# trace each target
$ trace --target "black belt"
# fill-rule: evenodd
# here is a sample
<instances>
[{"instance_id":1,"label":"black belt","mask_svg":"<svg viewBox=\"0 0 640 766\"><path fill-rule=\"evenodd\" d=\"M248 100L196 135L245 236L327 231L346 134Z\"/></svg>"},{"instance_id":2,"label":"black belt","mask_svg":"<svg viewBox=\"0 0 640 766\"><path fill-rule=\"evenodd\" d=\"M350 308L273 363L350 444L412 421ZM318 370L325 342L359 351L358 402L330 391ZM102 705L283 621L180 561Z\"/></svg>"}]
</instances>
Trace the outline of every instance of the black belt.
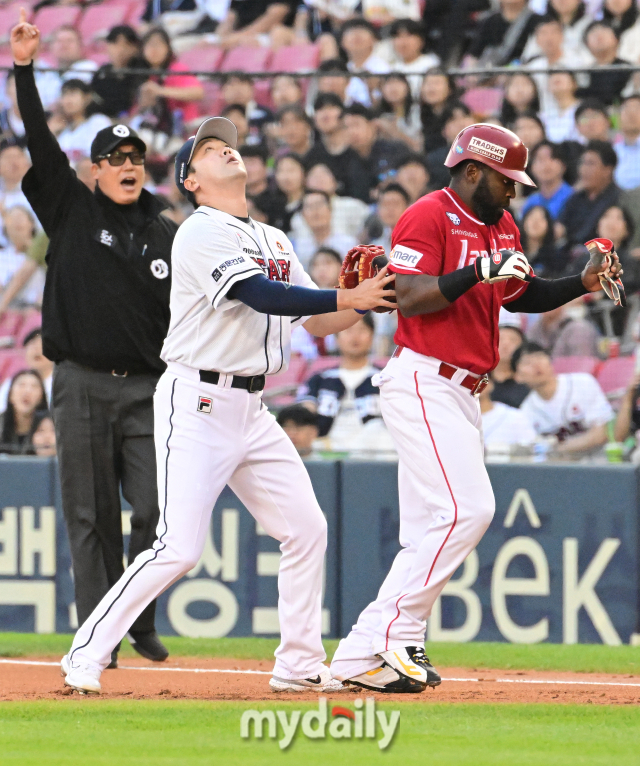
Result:
<instances>
[{"instance_id":1,"label":"black belt","mask_svg":"<svg viewBox=\"0 0 640 766\"><path fill-rule=\"evenodd\" d=\"M265 386L265 375L245 376L234 375L232 378L231 387L245 390L251 393L262 391ZM217 385L220 378L220 372L200 370L199 373L201 382Z\"/></svg>"}]
</instances>

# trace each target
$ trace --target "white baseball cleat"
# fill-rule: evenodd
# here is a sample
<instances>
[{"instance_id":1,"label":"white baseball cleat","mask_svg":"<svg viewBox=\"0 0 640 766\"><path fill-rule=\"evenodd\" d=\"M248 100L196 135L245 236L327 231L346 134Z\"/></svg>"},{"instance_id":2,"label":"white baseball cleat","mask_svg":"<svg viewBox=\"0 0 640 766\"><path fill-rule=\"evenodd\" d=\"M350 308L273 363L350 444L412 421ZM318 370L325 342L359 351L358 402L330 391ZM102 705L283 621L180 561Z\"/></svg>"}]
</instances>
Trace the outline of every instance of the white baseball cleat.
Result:
<instances>
[{"instance_id":1,"label":"white baseball cleat","mask_svg":"<svg viewBox=\"0 0 640 766\"><path fill-rule=\"evenodd\" d=\"M101 691L101 686L99 680L102 671L95 667L87 664L80 664L75 668L73 668L67 654L61 659L61 675L65 676L64 684L83 694L99 694Z\"/></svg>"},{"instance_id":2,"label":"white baseball cleat","mask_svg":"<svg viewBox=\"0 0 640 766\"><path fill-rule=\"evenodd\" d=\"M336 692L347 691L347 687L340 681L332 677L329 669L325 668L317 677L313 678L290 680L272 676L269 682L271 690L277 692L303 692L311 690L315 690L321 692Z\"/></svg>"},{"instance_id":3,"label":"white baseball cleat","mask_svg":"<svg viewBox=\"0 0 640 766\"><path fill-rule=\"evenodd\" d=\"M419 693L425 690L425 684L417 680L401 675L394 669L385 663L382 666L350 678L345 681L346 684L350 684L364 689L381 693Z\"/></svg>"},{"instance_id":4,"label":"white baseball cleat","mask_svg":"<svg viewBox=\"0 0 640 766\"><path fill-rule=\"evenodd\" d=\"M427 686L434 687L441 684L441 678L426 656L422 647L408 646L401 648L378 653L385 663L397 671L399 675L422 684L424 689Z\"/></svg>"}]
</instances>

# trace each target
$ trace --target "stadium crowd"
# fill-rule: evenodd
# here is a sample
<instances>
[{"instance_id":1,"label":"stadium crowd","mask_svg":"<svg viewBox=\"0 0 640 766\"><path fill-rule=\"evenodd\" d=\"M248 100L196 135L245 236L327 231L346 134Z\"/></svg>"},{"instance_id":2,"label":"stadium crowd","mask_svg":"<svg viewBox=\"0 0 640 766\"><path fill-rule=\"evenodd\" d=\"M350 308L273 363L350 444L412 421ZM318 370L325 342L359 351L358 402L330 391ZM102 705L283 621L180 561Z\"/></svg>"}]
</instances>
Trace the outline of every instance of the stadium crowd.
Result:
<instances>
[{"instance_id":1,"label":"stadium crowd","mask_svg":"<svg viewBox=\"0 0 640 766\"><path fill-rule=\"evenodd\" d=\"M598 292L543 316L505 316L500 329L500 363L480 401L488 453L528 447L540 455L589 455L606 445L611 460L621 457L621 444L640 427L640 395L634 357L640 296L640 14L635 0L319 0L116 0L83 4L42 0L29 9L44 35L35 78L51 129L82 182L93 188L89 147L96 132L118 121L131 125L146 142L146 187L166 204L165 214L180 224L193 210L173 184L173 157L204 115L221 114L236 123L247 172L251 217L284 229L318 287L335 287L343 254L357 242L374 242L390 250L391 234L402 213L421 196L449 183L444 161L454 137L463 128L481 120L511 128L529 148L529 171L539 188L520 188L511 208L520 229L523 248L537 275L551 278L580 272L588 255L583 242L597 236L612 239L624 268L629 307L617 309ZM27 454L54 454L55 438L47 408L52 365L42 356L37 313L42 300L47 240L19 185L30 165L12 70L3 58L0 122L0 376L0 452ZM292 370L268 383L265 396L302 454L393 452L380 415L375 373L393 350L394 315L374 314L334 338L314 339L301 327L294 332ZM0 3L0 39L7 40L19 3Z\"/></svg>"}]
</instances>

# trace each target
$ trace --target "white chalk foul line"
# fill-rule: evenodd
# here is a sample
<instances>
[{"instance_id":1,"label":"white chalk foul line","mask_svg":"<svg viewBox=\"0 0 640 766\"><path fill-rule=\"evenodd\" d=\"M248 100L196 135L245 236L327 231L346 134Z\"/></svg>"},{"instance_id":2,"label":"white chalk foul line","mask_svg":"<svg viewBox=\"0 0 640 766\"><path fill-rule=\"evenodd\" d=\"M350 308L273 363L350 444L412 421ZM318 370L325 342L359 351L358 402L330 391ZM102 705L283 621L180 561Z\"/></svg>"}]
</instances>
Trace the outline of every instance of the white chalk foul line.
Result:
<instances>
[{"instance_id":1,"label":"white chalk foul line","mask_svg":"<svg viewBox=\"0 0 640 766\"><path fill-rule=\"evenodd\" d=\"M623 687L640 687L640 683L566 680L544 679L516 679L498 678L494 679L464 678L453 678L443 677L443 681L451 682L474 683L484 682L491 683L562 685L604 686ZM120 666L121 670L151 671L160 672L211 673L234 674L271 675L271 671L199 668L155 667ZM0 664L5 664L31 666L43 666L60 667L60 662L29 661L25 660L0 659Z\"/></svg>"}]
</instances>

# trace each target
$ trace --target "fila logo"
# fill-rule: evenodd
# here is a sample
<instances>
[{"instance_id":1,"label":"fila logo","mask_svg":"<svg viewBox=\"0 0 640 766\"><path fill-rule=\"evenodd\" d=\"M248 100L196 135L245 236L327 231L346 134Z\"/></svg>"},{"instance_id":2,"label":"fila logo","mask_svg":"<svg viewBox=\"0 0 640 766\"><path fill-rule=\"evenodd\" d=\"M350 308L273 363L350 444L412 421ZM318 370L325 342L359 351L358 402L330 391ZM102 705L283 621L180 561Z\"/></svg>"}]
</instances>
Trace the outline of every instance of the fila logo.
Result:
<instances>
[{"instance_id":1,"label":"fila logo","mask_svg":"<svg viewBox=\"0 0 640 766\"><path fill-rule=\"evenodd\" d=\"M210 414L212 410L212 400L210 397L206 397L200 396L198 400L198 404L197 411L207 414Z\"/></svg>"},{"instance_id":2,"label":"fila logo","mask_svg":"<svg viewBox=\"0 0 640 766\"><path fill-rule=\"evenodd\" d=\"M484 156L497 162L502 163L506 155L506 148L500 146L477 137L473 136L469 142L468 147L468 151Z\"/></svg>"},{"instance_id":3,"label":"fila logo","mask_svg":"<svg viewBox=\"0 0 640 766\"><path fill-rule=\"evenodd\" d=\"M497 252L492 255L492 259L495 264L499 264L500 263L502 259L502 255L498 252Z\"/></svg>"}]
</instances>

